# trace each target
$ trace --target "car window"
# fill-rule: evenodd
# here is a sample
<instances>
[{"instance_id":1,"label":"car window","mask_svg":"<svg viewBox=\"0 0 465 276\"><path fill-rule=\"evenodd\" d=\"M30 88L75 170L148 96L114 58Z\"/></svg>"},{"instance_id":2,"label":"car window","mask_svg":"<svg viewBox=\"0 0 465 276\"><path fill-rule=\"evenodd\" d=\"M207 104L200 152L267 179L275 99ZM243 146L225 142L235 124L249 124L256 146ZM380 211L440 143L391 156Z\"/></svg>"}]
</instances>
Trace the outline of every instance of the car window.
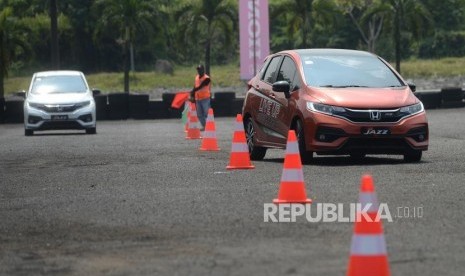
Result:
<instances>
[{"instance_id":1,"label":"car window","mask_svg":"<svg viewBox=\"0 0 465 276\"><path fill-rule=\"evenodd\" d=\"M84 81L81 76L77 75L71 76L72 75L60 76L42 76L34 78L31 93L38 94L66 93L84 93L87 91L87 87Z\"/></svg>"},{"instance_id":2,"label":"car window","mask_svg":"<svg viewBox=\"0 0 465 276\"><path fill-rule=\"evenodd\" d=\"M271 84L274 83L277 76L278 67L280 63L282 56L274 56L267 67L262 79L264 81Z\"/></svg>"},{"instance_id":3,"label":"car window","mask_svg":"<svg viewBox=\"0 0 465 276\"><path fill-rule=\"evenodd\" d=\"M306 55L302 56L305 79L308 85L318 87L395 87L404 85L388 66L378 58L374 56L325 55Z\"/></svg>"},{"instance_id":4,"label":"car window","mask_svg":"<svg viewBox=\"0 0 465 276\"><path fill-rule=\"evenodd\" d=\"M279 71L276 82L277 81L286 81L290 84L291 90L292 91L293 91L295 86L295 82L294 80L296 76L296 68L295 64L291 58L286 56L284 59Z\"/></svg>"}]
</instances>

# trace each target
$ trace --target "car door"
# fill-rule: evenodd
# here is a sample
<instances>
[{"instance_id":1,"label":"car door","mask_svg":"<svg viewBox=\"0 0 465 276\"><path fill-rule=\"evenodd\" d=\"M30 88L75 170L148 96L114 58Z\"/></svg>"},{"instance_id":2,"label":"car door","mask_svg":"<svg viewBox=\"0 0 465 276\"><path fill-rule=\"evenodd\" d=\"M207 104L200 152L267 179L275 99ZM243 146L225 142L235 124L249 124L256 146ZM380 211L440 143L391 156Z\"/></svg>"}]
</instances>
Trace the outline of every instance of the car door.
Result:
<instances>
[{"instance_id":1,"label":"car door","mask_svg":"<svg viewBox=\"0 0 465 276\"><path fill-rule=\"evenodd\" d=\"M278 72L276 81L287 81L290 85L290 98L286 98L285 93L279 92L271 92L270 96L281 104L277 116L277 125L276 131L280 133L282 136L287 137L288 131L289 131L293 115L295 112L295 97L292 97L292 94L296 93L300 87L300 83L297 74L297 68L295 63L292 58L288 56L284 56L282 63ZM284 139L283 143L287 143Z\"/></svg>"},{"instance_id":2,"label":"car door","mask_svg":"<svg viewBox=\"0 0 465 276\"><path fill-rule=\"evenodd\" d=\"M281 103L275 99L275 96L272 90L272 85L276 80L282 61L283 55L277 55L272 57L271 58L258 81L254 83L252 88L255 95L260 98L255 101L258 103L254 118L258 128L259 128L257 140L259 139L263 142L272 146L281 146L283 138L282 133L279 132L278 114L281 107Z\"/></svg>"}]
</instances>

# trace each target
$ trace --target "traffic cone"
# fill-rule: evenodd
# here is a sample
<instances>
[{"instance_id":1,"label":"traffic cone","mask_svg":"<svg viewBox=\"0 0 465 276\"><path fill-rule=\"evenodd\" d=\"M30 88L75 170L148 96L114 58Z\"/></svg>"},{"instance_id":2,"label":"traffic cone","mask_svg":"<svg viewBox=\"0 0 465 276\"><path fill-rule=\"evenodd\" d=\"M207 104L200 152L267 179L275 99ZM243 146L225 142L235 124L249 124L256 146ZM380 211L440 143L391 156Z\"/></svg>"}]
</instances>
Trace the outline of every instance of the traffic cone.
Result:
<instances>
[{"instance_id":1,"label":"traffic cone","mask_svg":"<svg viewBox=\"0 0 465 276\"><path fill-rule=\"evenodd\" d=\"M357 214L357 220L355 223L350 252L350 257L347 274L349 276L370 275L385 276L390 275L385 239L381 221L376 221L379 206L375 191L372 177L369 175L363 175L361 182L359 201L360 205L362 211L369 203L371 205L366 214L372 221L368 221L363 215Z\"/></svg>"},{"instance_id":2,"label":"traffic cone","mask_svg":"<svg viewBox=\"0 0 465 276\"><path fill-rule=\"evenodd\" d=\"M284 163L282 172L280 188L278 194L278 198L273 200L273 203L277 204L286 203L296 203L309 204L313 201L307 197L305 187L301 161L298 144L295 132L294 130L289 130Z\"/></svg>"},{"instance_id":3,"label":"traffic cone","mask_svg":"<svg viewBox=\"0 0 465 276\"><path fill-rule=\"evenodd\" d=\"M246 141L245 133L243 124L242 115L237 113L235 125L235 130L233 136L232 147L231 151L229 165L225 168L230 169L252 169L256 167L251 164L248 147Z\"/></svg>"},{"instance_id":4,"label":"traffic cone","mask_svg":"<svg viewBox=\"0 0 465 276\"><path fill-rule=\"evenodd\" d=\"M206 123L205 130L203 134L202 144L201 145L200 150L207 151L218 151L220 150L217 143L216 133L216 129L214 119L214 113L212 108L209 108Z\"/></svg>"},{"instance_id":5,"label":"traffic cone","mask_svg":"<svg viewBox=\"0 0 465 276\"><path fill-rule=\"evenodd\" d=\"M200 129L199 124L200 124L198 120L195 104L193 102L191 105L191 111L189 112L188 129L187 133L186 134L186 139L201 139Z\"/></svg>"}]
</instances>

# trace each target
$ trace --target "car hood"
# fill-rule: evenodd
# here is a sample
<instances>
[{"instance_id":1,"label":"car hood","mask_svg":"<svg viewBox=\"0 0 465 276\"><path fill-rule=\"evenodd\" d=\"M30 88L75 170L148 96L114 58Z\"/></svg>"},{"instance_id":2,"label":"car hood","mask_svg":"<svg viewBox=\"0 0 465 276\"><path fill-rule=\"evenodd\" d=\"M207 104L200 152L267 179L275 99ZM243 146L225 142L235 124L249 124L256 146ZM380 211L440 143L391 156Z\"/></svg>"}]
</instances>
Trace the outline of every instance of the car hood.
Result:
<instances>
[{"instance_id":1,"label":"car hood","mask_svg":"<svg viewBox=\"0 0 465 276\"><path fill-rule=\"evenodd\" d=\"M32 93L28 95L27 100L29 102L44 104L71 104L91 100L92 98L89 93L68 93L40 95L41 94L32 94Z\"/></svg>"},{"instance_id":2,"label":"car hood","mask_svg":"<svg viewBox=\"0 0 465 276\"><path fill-rule=\"evenodd\" d=\"M418 102L418 100L408 87L390 88L319 88L311 87L310 95L325 104L351 108L359 108L363 109L376 108L382 109L395 108L414 104Z\"/></svg>"}]
</instances>

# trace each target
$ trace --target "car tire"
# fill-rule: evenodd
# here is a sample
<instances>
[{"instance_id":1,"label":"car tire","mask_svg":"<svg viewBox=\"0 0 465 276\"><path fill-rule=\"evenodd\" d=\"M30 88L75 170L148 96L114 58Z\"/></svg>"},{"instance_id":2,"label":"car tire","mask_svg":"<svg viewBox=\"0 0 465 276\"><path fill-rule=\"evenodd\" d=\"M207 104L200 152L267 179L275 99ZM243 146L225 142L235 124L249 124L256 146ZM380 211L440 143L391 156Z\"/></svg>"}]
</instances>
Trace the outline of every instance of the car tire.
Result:
<instances>
[{"instance_id":1,"label":"car tire","mask_svg":"<svg viewBox=\"0 0 465 276\"><path fill-rule=\"evenodd\" d=\"M249 151L250 159L253 160L263 160L266 154L267 148L258 146L255 145L255 131L252 119L248 118L245 122L245 129L246 139Z\"/></svg>"},{"instance_id":2,"label":"car tire","mask_svg":"<svg viewBox=\"0 0 465 276\"><path fill-rule=\"evenodd\" d=\"M34 131L30 129L25 129L25 136L33 136Z\"/></svg>"},{"instance_id":3,"label":"car tire","mask_svg":"<svg viewBox=\"0 0 465 276\"><path fill-rule=\"evenodd\" d=\"M310 164L313 160L313 152L309 151L307 151L305 141L305 137L303 123L299 120L297 120L295 126L295 130L297 138L301 160L303 164Z\"/></svg>"},{"instance_id":4,"label":"car tire","mask_svg":"<svg viewBox=\"0 0 465 276\"><path fill-rule=\"evenodd\" d=\"M96 134L97 132L96 131L96 127L92 127L94 128L90 128L86 129L86 134Z\"/></svg>"},{"instance_id":5,"label":"car tire","mask_svg":"<svg viewBox=\"0 0 465 276\"><path fill-rule=\"evenodd\" d=\"M409 152L404 153L404 161L408 163L415 163L420 161L422 157L422 151L420 150L413 150L411 151L407 151Z\"/></svg>"}]
</instances>

